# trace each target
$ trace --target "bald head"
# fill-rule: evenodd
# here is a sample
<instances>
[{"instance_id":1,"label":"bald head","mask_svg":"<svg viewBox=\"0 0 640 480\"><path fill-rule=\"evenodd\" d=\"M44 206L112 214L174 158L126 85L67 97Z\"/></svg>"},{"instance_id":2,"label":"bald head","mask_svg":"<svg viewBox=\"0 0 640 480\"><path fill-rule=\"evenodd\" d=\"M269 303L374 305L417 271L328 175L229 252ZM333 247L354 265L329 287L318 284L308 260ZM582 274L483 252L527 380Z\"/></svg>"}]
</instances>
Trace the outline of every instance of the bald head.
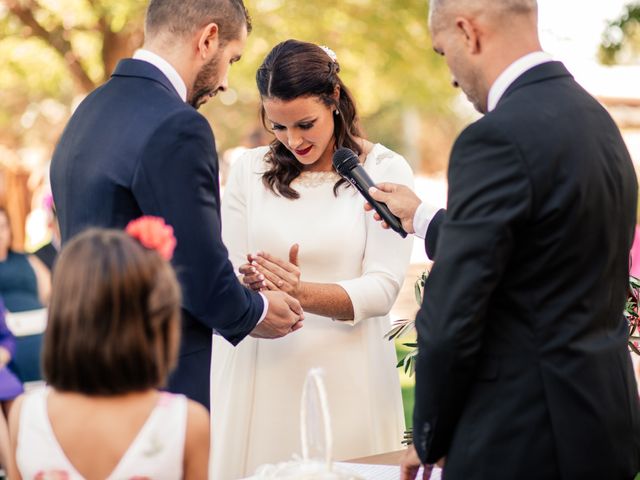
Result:
<instances>
[{"instance_id":1,"label":"bald head","mask_svg":"<svg viewBox=\"0 0 640 480\"><path fill-rule=\"evenodd\" d=\"M538 38L537 15L537 0L430 0L430 28L434 50L445 57L453 78L453 84L461 88L479 112L486 112L488 103L488 92L499 75L512 63L528 54L542 49Z\"/></svg>"},{"instance_id":2,"label":"bald head","mask_svg":"<svg viewBox=\"0 0 640 480\"><path fill-rule=\"evenodd\" d=\"M474 15L480 14L497 19L501 19L505 16L524 15L537 15L537 0L430 0L429 17L430 24L432 29L439 27L442 20L448 16L461 14Z\"/></svg>"}]
</instances>

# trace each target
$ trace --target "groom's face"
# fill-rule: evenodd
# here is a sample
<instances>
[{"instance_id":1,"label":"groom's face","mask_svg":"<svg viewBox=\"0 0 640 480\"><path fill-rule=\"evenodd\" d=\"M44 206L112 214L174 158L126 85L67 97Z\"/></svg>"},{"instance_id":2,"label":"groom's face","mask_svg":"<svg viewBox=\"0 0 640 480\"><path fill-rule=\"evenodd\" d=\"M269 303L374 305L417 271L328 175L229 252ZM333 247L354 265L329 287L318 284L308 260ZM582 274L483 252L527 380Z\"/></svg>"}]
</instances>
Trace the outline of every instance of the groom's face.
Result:
<instances>
[{"instance_id":1,"label":"groom's face","mask_svg":"<svg viewBox=\"0 0 640 480\"><path fill-rule=\"evenodd\" d=\"M194 82L192 93L189 103L196 109L203 105L220 91L225 91L228 87L228 72L231 65L239 60L244 50L247 37L247 30L244 25L238 38L229 41L220 46L214 55L199 71Z\"/></svg>"}]
</instances>

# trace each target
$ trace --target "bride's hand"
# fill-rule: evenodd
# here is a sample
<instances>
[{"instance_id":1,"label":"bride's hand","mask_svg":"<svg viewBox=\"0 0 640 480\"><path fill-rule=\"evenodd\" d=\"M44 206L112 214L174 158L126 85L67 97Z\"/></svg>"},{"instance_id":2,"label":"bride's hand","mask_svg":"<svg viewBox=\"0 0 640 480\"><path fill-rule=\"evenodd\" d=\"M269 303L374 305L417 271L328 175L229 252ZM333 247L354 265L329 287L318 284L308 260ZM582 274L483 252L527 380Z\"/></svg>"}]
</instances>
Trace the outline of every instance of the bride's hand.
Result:
<instances>
[{"instance_id":1,"label":"bride's hand","mask_svg":"<svg viewBox=\"0 0 640 480\"><path fill-rule=\"evenodd\" d=\"M300 278L301 274L298 265L298 260L299 244L294 244L290 249L288 262L265 252L260 252L256 255L250 255L251 264L256 267L258 271L257 273L263 276L267 289L284 291L290 295L297 298L300 291L301 283Z\"/></svg>"},{"instance_id":2,"label":"bride's hand","mask_svg":"<svg viewBox=\"0 0 640 480\"><path fill-rule=\"evenodd\" d=\"M241 265L238 270L241 275L240 279L243 284L249 288L255 291L259 291L264 290L267 288L264 275L259 272L255 266L251 264L251 257L250 253L247 257L249 263Z\"/></svg>"}]
</instances>

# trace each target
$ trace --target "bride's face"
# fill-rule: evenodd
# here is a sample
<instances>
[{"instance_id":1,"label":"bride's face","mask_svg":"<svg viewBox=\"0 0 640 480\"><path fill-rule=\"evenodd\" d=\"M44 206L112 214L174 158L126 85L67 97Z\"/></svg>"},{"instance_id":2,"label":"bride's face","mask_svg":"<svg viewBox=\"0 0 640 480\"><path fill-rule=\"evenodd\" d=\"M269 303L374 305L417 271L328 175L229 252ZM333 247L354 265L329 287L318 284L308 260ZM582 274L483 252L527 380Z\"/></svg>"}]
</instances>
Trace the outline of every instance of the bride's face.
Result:
<instances>
[{"instance_id":1,"label":"bride's face","mask_svg":"<svg viewBox=\"0 0 640 480\"><path fill-rule=\"evenodd\" d=\"M286 101L275 99L263 99L263 105L268 123L271 127L277 139L292 152L296 159L305 166L305 170L314 171L330 171L332 167L332 158L334 146L334 116L332 107L327 106L320 98L312 96Z\"/></svg>"}]
</instances>

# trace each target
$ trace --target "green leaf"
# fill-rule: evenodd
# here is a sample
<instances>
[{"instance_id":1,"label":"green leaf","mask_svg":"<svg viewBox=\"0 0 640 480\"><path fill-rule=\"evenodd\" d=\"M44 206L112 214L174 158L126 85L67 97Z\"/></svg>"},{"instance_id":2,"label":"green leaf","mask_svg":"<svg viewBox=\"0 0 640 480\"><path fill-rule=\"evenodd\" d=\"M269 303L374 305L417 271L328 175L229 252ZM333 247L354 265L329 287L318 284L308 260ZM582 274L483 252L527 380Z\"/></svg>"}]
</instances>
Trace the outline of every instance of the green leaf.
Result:
<instances>
[{"instance_id":1,"label":"green leaf","mask_svg":"<svg viewBox=\"0 0 640 480\"><path fill-rule=\"evenodd\" d=\"M422 303L422 293L419 281L417 281L414 286L414 290L416 302L420 307Z\"/></svg>"}]
</instances>

